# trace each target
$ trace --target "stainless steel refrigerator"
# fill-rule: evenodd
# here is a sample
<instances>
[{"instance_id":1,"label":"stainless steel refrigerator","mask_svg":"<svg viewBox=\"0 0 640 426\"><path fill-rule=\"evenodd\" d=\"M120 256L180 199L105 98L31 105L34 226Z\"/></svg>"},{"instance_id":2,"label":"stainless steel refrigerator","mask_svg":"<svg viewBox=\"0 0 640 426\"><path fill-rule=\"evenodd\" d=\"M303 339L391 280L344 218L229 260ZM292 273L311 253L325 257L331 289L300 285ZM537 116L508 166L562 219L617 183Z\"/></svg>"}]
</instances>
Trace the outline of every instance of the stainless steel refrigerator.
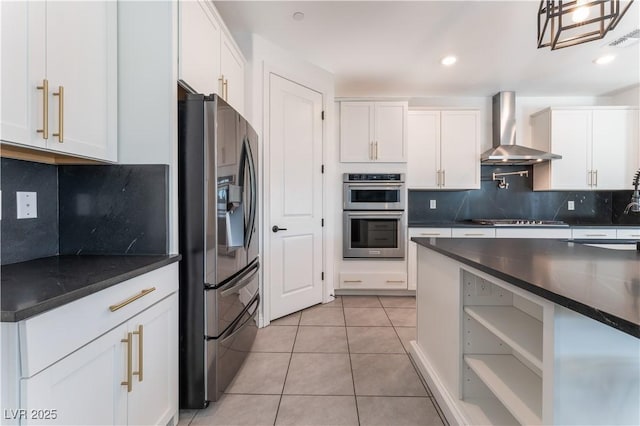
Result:
<instances>
[{"instance_id":1,"label":"stainless steel refrigerator","mask_svg":"<svg viewBox=\"0 0 640 426\"><path fill-rule=\"evenodd\" d=\"M242 364L254 340L257 330L255 319L260 305L259 284L260 257L258 238L258 173L256 161L258 139L255 132L242 116L218 96L188 93L184 85L179 88L178 116L179 140L179 211L180 251L182 258L180 265L180 408L202 408L219 398Z\"/></svg>"}]
</instances>

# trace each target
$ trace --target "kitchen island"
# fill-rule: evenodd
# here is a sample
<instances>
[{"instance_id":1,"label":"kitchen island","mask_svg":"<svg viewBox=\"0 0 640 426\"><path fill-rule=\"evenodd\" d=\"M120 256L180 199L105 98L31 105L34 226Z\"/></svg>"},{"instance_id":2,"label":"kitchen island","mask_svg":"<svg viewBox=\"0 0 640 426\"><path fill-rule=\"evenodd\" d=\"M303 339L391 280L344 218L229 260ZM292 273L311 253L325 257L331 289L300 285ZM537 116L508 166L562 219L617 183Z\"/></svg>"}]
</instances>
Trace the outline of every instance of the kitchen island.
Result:
<instances>
[{"instance_id":1,"label":"kitchen island","mask_svg":"<svg viewBox=\"0 0 640 426\"><path fill-rule=\"evenodd\" d=\"M418 245L417 333L411 349L412 357L451 424L640 424L638 401L640 396L640 253L634 250L613 250L558 240L514 239L479 239L413 238Z\"/></svg>"}]
</instances>

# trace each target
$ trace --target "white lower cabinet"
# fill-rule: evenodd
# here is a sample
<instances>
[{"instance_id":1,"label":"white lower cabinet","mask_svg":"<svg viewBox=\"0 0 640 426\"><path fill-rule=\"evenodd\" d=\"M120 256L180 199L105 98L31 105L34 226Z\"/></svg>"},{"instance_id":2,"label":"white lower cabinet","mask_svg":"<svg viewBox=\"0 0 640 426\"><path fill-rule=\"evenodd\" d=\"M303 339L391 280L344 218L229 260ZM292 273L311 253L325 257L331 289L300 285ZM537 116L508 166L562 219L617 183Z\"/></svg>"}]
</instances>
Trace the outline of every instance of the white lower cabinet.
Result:
<instances>
[{"instance_id":1,"label":"white lower cabinet","mask_svg":"<svg viewBox=\"0 0 640 426\"><path fill-rule=\"evenodd\" d=\"M151 272L27 320L19 325L22 368L20 383L20 408L27 410L20 424L48 424L71 425L103 424L164 425L169 423L178 413L178 320L177 263ZM95 336L80 344L72 338L74 334L85 335L86 322L94 321ZM101 330L106 324L82 312L94 312L96 316L104 315L114 320L105 334ZM44 333L54 336L48 341L52 348L47 351ZM67 352L61 359L56 346ZM29 354L34 351L47 353Z\"/></svg>"}]
</instances>

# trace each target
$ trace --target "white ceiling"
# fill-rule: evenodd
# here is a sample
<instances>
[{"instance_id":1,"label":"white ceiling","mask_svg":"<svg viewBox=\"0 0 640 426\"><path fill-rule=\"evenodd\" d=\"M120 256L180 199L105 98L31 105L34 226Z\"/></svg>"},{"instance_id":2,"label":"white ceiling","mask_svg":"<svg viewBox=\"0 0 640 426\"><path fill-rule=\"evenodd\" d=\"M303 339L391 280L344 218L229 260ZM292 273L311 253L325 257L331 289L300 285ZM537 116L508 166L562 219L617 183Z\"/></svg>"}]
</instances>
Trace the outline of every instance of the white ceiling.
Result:
<instances>
[{"instance_id":1,"label":"white ceiling","mask_svg":"<svg viewBox=\"0 0 640 426\"><path fill-rule=\"evenodd\" d=\"M256 33L298 56L335 74L336 96L396 96L400 97L439 96L489 96L500 90L514 90L524 96L568 96L601 95L640 83L640 43L624 48L605 47L609 42L640 27L639 1L635 1L616 29L603 39L559 50L538 49L536 43L538 1L214 1L232 34ZM608 52L616 53L616 60L607 66L597 66L591 61ZM440 65L440 59L448 54L456 54L459 63L449 68ZM298 10L306 15L303 21L296 21L291 16Z\"/></svg>"}]
</instances>

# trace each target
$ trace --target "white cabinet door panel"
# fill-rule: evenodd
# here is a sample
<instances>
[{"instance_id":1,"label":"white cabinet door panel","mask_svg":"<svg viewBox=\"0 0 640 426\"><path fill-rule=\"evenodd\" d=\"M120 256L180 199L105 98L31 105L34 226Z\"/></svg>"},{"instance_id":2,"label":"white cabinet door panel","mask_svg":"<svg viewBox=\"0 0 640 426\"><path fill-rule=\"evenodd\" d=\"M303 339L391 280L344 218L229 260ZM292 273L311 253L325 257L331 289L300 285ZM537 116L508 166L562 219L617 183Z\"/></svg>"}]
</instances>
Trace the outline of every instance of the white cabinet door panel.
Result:
<instances>
[{"instance_id":1,"label":"white cabinet door panel","mask_svg":"<svg viewBox=\"0 0 640 426\"><path fill-rule=\"evenodd\" d=\"M120 341L127 337L126 326L121 325L46 369L32 377L21 381L21 406L27 409L56 409L56 418L42 419L42 421L29 415L24 424L90 425L97 424L111 425L116 424L126 424L127 388L120 383L127 379L126 364L126 344Z\"/></svg>"},{"instance_id":2,"label":"white cabinet door panel","mask_svg":"<svg viewBox=\"0 0 640 426\"><path fill-rule=\"evenodd\" d=\"M556 189L590 189L590 176L591 152L590 148L592 139L591 128L591 111L585 110L553 111L552 116L551 136L552 152L561 155L563 159L552 162L552 186Z\"/></svg>"},{"instance_id":3,"label":"white cabinet door panel","mask_svg":"<svg viewBox=\"0 0 640 426\"><path fill-rule=\"evenodd\" d=\"M409 156L407 163L407 172L406 176L407 188L436 188L438 184L438 176L440 152L440 111L410 111L408 114L408 134Z\"/></svg>"},{"instance_id":4,"label":"white cabinet door panel","mask_svg":"<svg viewBox=\"0 0 640 426\"><path fill-rule=\"evenodd\" d=\"M220 93L221 86L220 77L221 63L220 54L221 28L208 6L203 1L179 1L179 20L180 24L179 35L179 78L191 86L196 92L205 94Z\"/></svg>"},{"instance_id":5,"label":"white cabinet door panel","mask_svg":"<svg viewBox=\"0 0 640 426\"><path fill-rule=\"evenodd\" d=\"M1 55L3 65L1 71L1 136L3 141L28 145L40 148L46 148L46 141L41 133L35 131L43 128L43 104L47 95L36 87L41 86L45 76L45 45L46 11L44 2L0 2L2 24Z\"/></svg>"},{"instance_id":6,"label":"white cabinet door panel","mask_svg":"<svg viewBox=\"0 0 640 426\"><path fill-rule=\"evenodd\" d=\"M142 370L142 378L139 373L133 375L133 390L128 396L128 424L137 425L166 425L177 410L177 397L178 380L176 367L178 360L178 326L177 305L178 295L174 294L133 318L128 322L128 331L138 333L142 330L142 336L138 334L133 335L134 354L133 361L134 372L138 373Z\"/></svg>"},{"instance_id":7,"label":"white cabinet door panel","mask_svg":"<svg viewBox=\"0 0 640 426\"><path fill-rule=\"evenodd\" d=\"M226 84L223 88L223 95L227 102L235 109L242 114L244 107L244 62L231 40L223 34L221 38L221 76L224 80Z\"/></svg>"},{"instance_id":8,"label":"white cabinet door panel","mask_svg":"<svg viewBox=\"0 0 640 426\"><path fill-rule=\"evenodd\" d=\"M342 162L366 162L373 161L374 157L373 149L374 137L374 127L373 123L374 117L373 104L366 102L340 102L340 158Z\"/></svg>"},{"instance_id":9,"label":"white cabinet door panel","mask_svg":"<svg viewBox=\"0 0 640 426\"><path fill-rule=\"evenodd\" d=\"M480 116L478 111L442 111L441 116L441 148L440 155L442 175L441 180L441 186L446 189L465 189L480 188L480 139L479 124Z\"/></svg>"},{"instance_id":10,"label":"white cabinet door panel","mask_svg":"<svg viewBox=\"0 0 640 426\"><path fill-rule=\"evenodd\" d=\"M117 154L117 3L107 1L85 2L54 2L47 2L47 77L49 81L49 111L50 133L48 148L58 151L116 161ZM55 96L61 86L64 90L64 96ZM63 138L54 135L62 132Z\"/></svg>"},{"instance_id":11,"label":"white cabinet door panel","mask_svg":"<svg viewBox=\"0 0 640 426\"><path fill-rule=\"evenodd\" d=\"M638 140L638 113L634 110L593 110L593 144L592 169L595 174L593 183L596 189L601 190L631 189L631 181L635 171L639 168L638 159L640 142Z\"/></svg>"},{"instance_id":12,"label":"white cabinet door panel","mask_svg":"<svg viewBox=\"0 0 640 426\"><path fill-rule=\"evenodd\" d=\"M407 113L407 103L403 102L381 102L375 104L375 110L374 114L375 120L374 160L381 162L402 162L406 161L406 145L407 125L406 121Z\"/></svg>"}]
</instances>

